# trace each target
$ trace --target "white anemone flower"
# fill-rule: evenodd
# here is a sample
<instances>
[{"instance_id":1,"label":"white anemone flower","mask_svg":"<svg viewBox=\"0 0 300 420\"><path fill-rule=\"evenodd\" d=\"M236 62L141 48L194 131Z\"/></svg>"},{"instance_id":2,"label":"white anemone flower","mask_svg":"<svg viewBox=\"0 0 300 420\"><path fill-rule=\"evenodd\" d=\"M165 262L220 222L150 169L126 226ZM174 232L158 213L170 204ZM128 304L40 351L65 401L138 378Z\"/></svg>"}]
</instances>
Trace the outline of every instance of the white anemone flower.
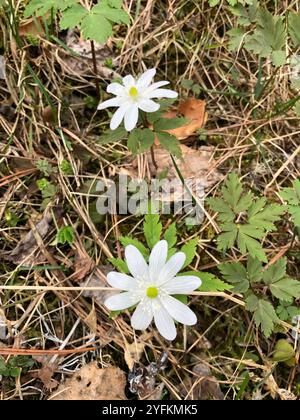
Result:
<instances>
[{"instance_id":1,"label":"white anemone flower","mask_svg":"<svg viewBox=\"0 0 300 420\"><path fill-rule=\"evenodd\" d=\"M174 340L176 336L176 330L174 320L185 325L194 325L197 321L196 315L189 307L171 295L188 294L201 286L201 280L196 276L188 275L176 276L184 264L186 257L182 251L175 254L167 261L168 249L168 245L165 240L161 240L156 244L151 252L148 265L139 250L134 245L128 245L125 249L125 257L127 265L132 277L126 274L115 272L110 272L107 277L108 283L113 287L125 291L125 292L115 294L106 299L105 306L112 311L123 310L131 307L137 305L131 319L131 324L134 329L141 330L145 330L150 324L153 318L156 326L160 334L168 340Z\"/></svg>"},{"instance_id":2,"label":"white anemone flower","mask_svg":"<svg viewBox=\"0 0 300 420\"><path fill-rule=\"evenodd\" d=\"M152 100L154 98L175 98L179 95L175 91L167 89L161 89L161 87L170 83L167 81L162 81L151 84L152 79L156 73L156 69L149 69L142 74L137 80L131 75L125 76L122 80L122 84L118 83L112 83L108 85L107 92L115 95L117 97L104 101L98 105L98 110L102 110L109 107L118 107L111 120L110 125L111 130L115 130L121 123L124 118L125 128L127 131L131 131L136 127L138 120L139 110L150 113L156 112L161 106Z\"/></svg>"}]
</instances>

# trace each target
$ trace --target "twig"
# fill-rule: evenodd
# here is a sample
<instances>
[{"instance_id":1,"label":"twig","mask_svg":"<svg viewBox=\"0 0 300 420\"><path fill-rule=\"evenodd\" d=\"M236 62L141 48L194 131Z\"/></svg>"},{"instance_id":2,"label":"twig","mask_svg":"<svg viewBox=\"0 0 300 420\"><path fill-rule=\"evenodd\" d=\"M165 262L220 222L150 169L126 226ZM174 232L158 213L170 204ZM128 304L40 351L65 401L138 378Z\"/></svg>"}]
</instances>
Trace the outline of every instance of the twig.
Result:
<instances>
[{"instance_id":1,"label":"twig","mask_svg":"<svg viewBox=\"0 0 300 420\"><path fill-rule=\"evenodd\" d=\"M90 42L91 46L92 56L94 73L95 77L95 82L96 92L98 100L100 100L100 88L98 76L98 71L96 57L94 41L92 39Z\"/></svg>"}]
</instances>

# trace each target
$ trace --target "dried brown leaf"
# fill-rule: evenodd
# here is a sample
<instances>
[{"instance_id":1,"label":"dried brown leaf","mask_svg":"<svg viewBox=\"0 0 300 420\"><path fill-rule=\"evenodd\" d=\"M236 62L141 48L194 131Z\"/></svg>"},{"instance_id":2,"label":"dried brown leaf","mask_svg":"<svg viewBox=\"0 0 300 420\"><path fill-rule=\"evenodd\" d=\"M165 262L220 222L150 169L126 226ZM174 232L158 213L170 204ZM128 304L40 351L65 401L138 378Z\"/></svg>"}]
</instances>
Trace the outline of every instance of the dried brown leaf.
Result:
<instances>
[{"instance_id":1,"label":"dried brown leaf","mask_svg":"<svg viewBox=\"0 0 300 420\"><path fill-rule=\"evenodd\" d=\"M82 367L79 371L75 373L61 385L49 399L52 400L127 400L124 391L126 384L126 378L125 374L121 369L113 367L103 368L105 369L98 368L97 363L93 362Z\"/></svg>"}]
</instances>

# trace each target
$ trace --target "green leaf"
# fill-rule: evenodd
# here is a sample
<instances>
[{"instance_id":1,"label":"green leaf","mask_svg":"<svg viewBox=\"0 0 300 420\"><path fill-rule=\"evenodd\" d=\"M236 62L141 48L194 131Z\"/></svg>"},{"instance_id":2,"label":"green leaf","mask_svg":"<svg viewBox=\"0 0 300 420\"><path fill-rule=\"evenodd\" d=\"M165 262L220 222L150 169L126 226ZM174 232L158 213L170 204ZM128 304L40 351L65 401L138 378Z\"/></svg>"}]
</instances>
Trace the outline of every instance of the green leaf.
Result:
<instances>
[{"instance_id":1,"label":"green leaf","mask_svg":"<svg viewBox=\"0 0 300 420\"><path fill-rule=\"evenodd\" d=\"M60 27L63 31L70 28L74 28L80 24L82 20L89 12L86 8L79 4L75 4L70 7L66 9L62 12L62 16L60 20Z\"/></svg>"},{"instance_id":2,"label":"green leaf","mask_svg":"<svg viewBox=\"0 0 300 420\"><path fill-rule=\"evenodd\" d=\"M263 273L263 279L264 283L268 285L278 281L286 276L286 269L287 261L286 257L284 257L278 260L278 261L267 268Z\"/></svg>"},{"instance_id":3,"label":"green leaf","mask_svg":"<svg viewBox=\"0 0 300 420\"><path fill-rule=\"evenodd\" d=\"M82 33L85 39L93 40L99 43L104 44L111 35L112 37L113 33L112 24L103 16L97 14L89 13L84 18L81 23L81 27Z\"/></svg>"},{"instance_id":4,"label":"green leaf","mask_svg":"<svg viewBox=\"0 0 300 420\"><path fill-rule=\"evenodd\" d=\"M257 18L257 24L253 34L246 36L245 48L263 57L271 59L274 65L278 66L282 62L286 61L284 49L287 35L284 18L280 16L273 16L267 9L260 9Z\"/></svg>"},{"instance_id":5,"label":"green leaf","mask_svg":"<svg viewBox=\"0 0 300 420\"><path fill-rule=\"evenodd\" d=\"M267 258L260 242L253 238L260 238L262 235L261 231L250 225L242 225L239 229L237 239L238 246L242 254L249 252L250 256L264 262L267 262Z\"/></svg>"},{"instance_id":6,"label":"green leaf","mask_svg":"<svg viewBox=\"0 0 300 420\"><path fill-rule=\"evenodd\" d=\"M236 225L233 223L228 223L227 225L223 224L221 225L221 229L226 232L220 234L217 239L218 246L218 250L225 250L233 247L236 240L238 234L238 230Z\"/></svg>"},{"instance_id":7,"label":"green leaf","mask_svg":"<svg viewBox=\"0 0 300 420\"><path fill-rule=\"evenodd\" d=\"M185 253L186 257L185 263L184 264L182 268L184 268L191 264L196 254L198 242L198 238L193 238L195 239L192 239L182 246L181 251L181 252Z\"/></svg>"},{"instance_id":8,"label":"green leaf","mask_svg":"<svg viewBox=\"0 0 300 420\"><path fill-rule=\"evenodd\" d=\"M34 15L39 16L43 16L53 9L55 14L58 10L64 10L70 6L74 5L74 4L78 3L78 0L42 0L44 1L38 0L30 0L30 1L26 6L24 12L24 17L26 18L30 17Z\"/></svg>"},{"instance_id":9,"label":"green leaf","mask_svg":"<svg viewBox=\"0 0 300 420\"><path fill-rule=\"evenodd\" d=\"M221 263L218 267L223 276L226 281L234 285L233 291L239 293L244 293L248 290L250 285L246 270L244 266L240 263Z\"/></svg>"},{"instance_id":10,"label":"green leaf","mask_svg":"<svg viewBox=\"0 0 300 420\"><path fill-rule=\"evenodd\" d=\"M151 250L154 246L160 239L161 234L162 230L162 225L160 221L160 218L158 214L146 214L145 216L145 220L143 226L143 228L146 240L148 245Z\"/></svg>"},{"instance_id":11,"label":"green leaf","mask_svg":"<svg viewBox=\"0 0 300 420\"><path fill-rule=\"evenodd\" d=\"M273 355L273 360L277 362L293 362L292 365L295 364L295 359L294 361L295 356L295 352L293 347L288 341L284 339L279 339L276 344Z\"/></svg>"},{"instance_id":12,"label":"green leaf","mask_svg":"<svg viewBox=\"0 0 300 420\"><path fill-rule=\"evenodd\" d=\"M247 263L247 271L250 284L257 283L255 282L260 282L262 279L263 274L262 271L262 264L260 260L249 257Z\"/></svg>"},{"instance_id":13,"label":"green leaf","mask_svg":"<svg viewBox=\"0 0 300 420\"><path fill-rule=\"evenodd\" d=\"M289 212L294 223L296 227L300 228L300 179L293 181L292 188L285 188L281 191L279 195L288 203L288 212Z\"/></svg>"},{"instance_id":14,"label":"green leaf","mask_svg":"<svg viewBox=\"0 0 300 420\"><path fill-rule=\"evenodd\" d=\"M68 243L71 246L73 244L75 237L74 228L71 226L65 226L61 228L60 228L56 236L55 245L60 244L64 244Z\"/></svg>"},{"instance_id":15,"label":"green leaf","mask_svg":"<svg viewBox=\"0 0 300 420\"><path fill-rule=\"evenodd\" d=\"M154 131L162 131L174 129L178 128L186 124L187 124L188 120L185 118L182 117L178 118L162 118L154 122Z\"/></svg>"},{"instance_id":16,"label":"green leaf","mask_svg":"<svg viewBox=\"0 0 300 420\"><path fill-rule=\"evenodd\" d=\"M115 2L111 0L101 0L100 2L91 9L91 13L102 17L102 16L111 21L115 23L123 23L129 25L130 23L130 19L128 15L122 8L122 2Z\"/></svg>"},{"instance_id":17,"label":"green leaf","mask_svg":"<svg viewBox=\"0 0 300 420\"><path fill-rule=\"evenodd\" d=\"M266 202L264 198L261 198L255 202L250 208L248 212L249 219L249 224L253 225L253 227L263 229L267 231L271 231L276 229L274 222L280 220L280 217L284 211L284 209L282 206L275 204L271 204L264 207Z\"/></svg>"},{"instance_id":18,"label":"green leaf","mask_svg":"<svg viewBox=\"0 0 300 420\"><path fill-rule=\"evenodd\" d=\"M126 261L123 260L118 258L116 258L112 257L108 259L109 262L120 271L126 274L130 273L129 272L129 269L128 269Z\"/></svg>"},{"instance_id":19,"label":"green leaf","mask_svg":"<svg viewBox=\"0 0 300 420\"><path fill-rule=\"evenodd\" d=\"M278 322L278 318L274 309L270 302L263 299L258 299L254 303L254 299L251 297L252 302L247 301L247 307L251 309L254 313L254 320L257 327L260 326L264 334L267 338L269 337L274 328L274 324Z\"/></svg>"},{"instance_id":20,"label":"green leaf","mask_svg":"<svg viewBox=\"0 0 300 420\"><path fill-rule=\"evenodd\" d=\"M142 254L145 258L148 258L149 256L149 252L143 244L139 241L133 238L127 237L128 236L124 237L123 236L119 238L120 243L125 247L128 245L132 245L136 247Z\"/></svg>"},{"instance_id":21,"label":"green leaf","mask_svg":"<svg viewBox=\"0 0 300 420\"><path fill-rule=\"evenodd\" d=\"M242 46L245 36L246 33L244 29L240 28L233 28L227 32L227 34L229 37L229 41L228 46L230 51L237 51Z\"/></svg>"},{"instance_id":22,"label":"green leaf","mask_svg":"<svg viewBox=\"0 0 300 420\"><path fill-rule=\"evenodd\" d=\"M187 272L181 274L183 275L187 275L196 276L200 278L202 282L201 287L200 285L199 291L208 292L216 292L221 291L230 290L234 287L229 284L226 283L218 278L214 275L210 273L206 272L196 272L191 271Z\"/></svg>"},{"instance_id":23,"label":"green leaf","mask_svg":"<svg viewBox=\"0 0 300 420\"><path fill-rule=\"evenodd\" d=\"M107 144L112 142L116 142L121 140L127 137L128 135L127 131L122 127L120 127L115 130L109 130L103 133L98 141L98 143L103 144Z\"/></svg>"},{"instance_id":24,"label":"green leaf","mask_svg":"<svg viewBox=\"0 0 300 420\"><path fill-rule=\"evenodd\" d=\"M164 238L168 243L168 247L169 249L176 245L177 241L177 232L176 223L174 222L168 227L164 234Z\"/></svg>"},{"instance_id":25,"label":"green leaf","mask_svg":"<svg viewBox=\"0 0 300 420\"><path fill-rule=\"evenodd\" d=\"M290 12L288 16L288 28L289 34L291 37L295 47L299 47L300 43L300 8L298 12L299 13L294 12Z\"/></svg>"},{"instance_id":26,"label":"green leaf","mask_svg":"<svg viewBox=\"0 0 300 420\"><path fill-rule=\"evenodd\" d=\"M280 50L278 51L273 51L271 55L271 60L275 67L280 67L286 64L287 57L285 51Z\"/></svg>"},{"instance_id":27,"label":"green leaf","mask_svg":"<svg viewBox=\"0 0 300 420\"><path fill-rule=\"evenodd\" d=\"M280 300L290 302L294 299L293 298L297 299L300 298L300 282L297 280L289 278L285 278L271 283L270 286L270 290L273 295L274 296Z\"/></svg>"},{"instance_id":28,"label":"green leaf","mask_svg":"<svg viewBox=\"0 0 300 420\"><path fill-rule=\"evenodd\" d=\"M179 158L183 157L182 156L182 152L180 147L180 143L176 137L168 133L164 132L157 132L156 134L161 145L164 148L169 152L175 156Z\"/></svg>"},{"instance_id":29,"label":"green leaf","mask_svg":"<svg viewBox=\"0 0 300 420\"><path fill-rule=\"evenodd\" d=\"M155 137L155 136L152 130L145 128L147 129L135 129L130 133L127 144L128 149L134 154L142 153L149 149L153 145Z\"/></svg>"}]
</instances>

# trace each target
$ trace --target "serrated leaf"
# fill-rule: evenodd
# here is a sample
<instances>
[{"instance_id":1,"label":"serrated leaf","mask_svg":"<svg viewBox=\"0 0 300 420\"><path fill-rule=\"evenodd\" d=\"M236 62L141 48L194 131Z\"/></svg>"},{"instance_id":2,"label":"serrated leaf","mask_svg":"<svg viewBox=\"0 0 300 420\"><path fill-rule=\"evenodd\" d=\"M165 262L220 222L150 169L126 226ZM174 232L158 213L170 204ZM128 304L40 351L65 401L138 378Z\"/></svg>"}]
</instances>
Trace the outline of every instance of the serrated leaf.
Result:
<instances>
[{"instance_id":1,"label":"serrated leaf","mask_svg":"<svg viewBox=\"0 0 300 420\"><path fill-rule=\"evenodd\" d=\"M226 281L234 285L233 291L239 293L245 293L249 288L249 281L247 276L247 272L244 266L240 263L221 263L218 267L222 274L222 275Z\"/></svg>"},{"instance_id":2,"label":"serrated leaf","mask_svg":"<svg viewBox=\"0 0 300 420\"><path fill-rule=\"evenodd\" d=\"M227 32L227 34L229 37L228 47L230 51L237 51L242 45L245 38L245 34L246 34L245 30L241 28L233 28Z\"/></svg>"},{"instance_id":3,"label":"serrated leaf","mask_svg":"<svg viewBox=\"0 0 300 420\"><path fill-rule=\"evenodd\" d=\"M269 287L272 294L277 298L284 301L290 302L294 299L293 298L297 299L300 298L300 282L297 280L289 278L283 278L285 279L278 280L274 282L270 283Z\"/></svg>"},{"instance_id":4,"label":"serrated leaf","mask_svg":"<svg viewBox=\"0 0 300 420\"><path fill-rule=\"evenodd\" d=\"M286 57L286 52L282 50L275 50L277 51L273 51L271 55L271 60L275 67L280 67L286 64L287 56Z\"/></svg>"},{"instance_id":5,"label":"serrated leaf","mask_svg":"<svg viewBox=\"0 0 300 420\"><path fill-rule=\"evenodd\" d=\"M174 222L168 227L164 234L164 238L168 243L168 248L171 249L175 244L176 246L177 238L177 232L176 223Z\"/></svg>"},{"instance_id":6,"label":"serrated leaf","mask_svg":"<svg viewBox=\"0 0 300 420\"><path fill-rule=\"evenodd\" d=\"M182 152L180 147L180 143L176 137L168 133L164 132L157 132L156 134L161 145L161 146L173 155L179 158L183 157L182 156Z\"/></svg>"},{"instance_id":7,"label":"serrated leaf","mask_svg":"<svg viewBox=\"0 0 300 420\"><path fill-rule=\"evenodd\" d=\"M268 285L281 279L286 276L286 271L287 259L284 257L278 260L278 261L267 268L263 273L263 279L264 283Z\"/></svg>"},{"instance_id":8,"label":"serrated leaf","mask_svg":"<svg viewBox=\"0 0 300 420\"><path fill-rule=\"evenodd\" d=\"M107 40L113 33L112 25L106 18L102 16L97 14L89 13L84 18L81 23L81 28L83 36L87 39L93 40L99 43L104 44Z\"/></svg>"},{"instance_id":9,"label":"serrated leaf","mask_svg":"<svg viewBox=\"0 0 300 420\"><path fill-rule=\"evenodd\" d=\"M249 229L249 226L241 226L238 233L237 240L238 246L242 254L249 252L250 256L259 260L263 262L267 262L267 258L260 242L253 238L253 236L259 237L258 231L254 229Z\"/></svg>"},{"instance_id":10,"label":"serrated leaf","mask_svg":"<svg viewBox=\"0 0 300 420\"><path fill-rule=\"evenodd\" d=\"M142 254L146 259L149 257L149 252L147 248L139 241L136 239L130 237L124 236L126 237L121 236L123 237L119 237L119 240L122 245L122 246L126 247L128 245L132 245L136 247Z\"/></svg>"},{"instance_id":11,"label":"serrated leaf","mask_svg":"<svg viewBox=\"0 0 300 420\"><path fill-rule=\"evenodd\" d=\"M126 261L123 260L118 258L116 258L112 257L108 259L109 262L120 271L126 274L130 273L129 272L129 269L128 269Z\"/></svg>"},{"instance_id":12,"label":"serrated leaf","mask_svg":"<svg viewBox=\"0 0 300 420\"><path fill-rule=\"evenodd\" d=\"M75 4L73 5L62 12L62 16L60 20L60 28L63 30L71 28L74 28L79 25L84 17L89 13L88 10L81 5L79 4Z\"/></svg>"},{"instance_id":13,"label":"serrated leaf","mask_svg":"<svg viewBox=\"0 0 300 420\"><path fill-rule=\"evenodd\" d=\"M154 131L162 131L174 129L178 128L186 124L187 124L188 120L186 118L181 117L177 118L162 118L154 122Z\"/></svg>"},{"instance_id":14,"label":"serrated leaf","mask_svg":"<svg viewBox=\"0 0 300 420\"><path fill-rule=\"evenodd\" d=\"M149 149L150 149L154 142L155 136L152 130L145 128L147 129L135 129L132 131L130 133L127 144L128 149L134 154L142 153Z\"/></svg>"},{"instance_id":15,"label":"serrated leaf","mask_svg":"<svg viewBox=\"0 0 300 420\"><path fill-rule=\"evenodd\" d=\"M267 9L260 9L257 18L257 25L253 34L246 36L245 48L261 56L266 58L270 57L273 63L278 66L280 62L285 62L285 54L284 49L287 35L285 23L283 17L279 16L273 16Z\"/></svg>"},{"instance_id":16,"label":"serrated leaf","mask_svg":"<svg viewBox=\"0 0 300 420\"><path fill-rule=\"evenodd\" d=\"M257 208L254 210L250 207L248 214L249 218L249 223L254 227L263 229L267 231L271 231L276 229L274 222L280 220L280 217L284 211L284 209L282 206L275 204L271 204L266 206L263 210ZM263 199L259 199L258 202L263 202Z\"/></svg>"},{"instance_id":17,"label":"serrated leaf","mask_svg":"<svg viewBox=\"0 0 300 420\"><path fill-rule=\"evenodd\" d=\"M262 264L260 260L249 257L247 263L247 271L250 284L254 283L259 282L262 280L263 273L262 272Z\"/></svg>"},{"instance_id":18,"label":"serrated leaf","mask_svg":"<svg viewBox=\"0 0 300 420\"><path fill-rule=\"evenodd\" d=\"M162 230L162 225L160 221L160 218L158 214L146 214L145 216L145 220L143 226L143 228L146 240L148 245L151 250L154 246L160 239L161 234Z\"/></svg>"},{"instance_id":19,"label":"serrated leaf","mask_svg":"<svg viewBox=\"0 0 300 420\"><path fill-rule=\"evenodd\" d=\"M235 218L235 214L228 204L221 198L208 198L207 201L211 208L215 211L219 213L218 217L220 221L225 222L233 222Z\"/></svg>"},{"instance_id":20,"label":"serrated leaf","mask_svg":"<svg viewBox=\"0 0 300 420\"><path fill-rule=\"evenodd\" d=\"M295 225L295 226L300 228L300 180L295 180L293 183L293 187L291 188L284 188L279 194L288 204L288 211L290 214Z\"/></svg>"},{"instance_id":21,"label":"serrated leaf","mask_svg":"<svg viewBox=\"0 0 300 420\"><path fill-rule=\"evenodd\" d=\"M260 326L265 336L268 338L271 334L274 328L274 324L278 322L278 318L274 309L271 303L263 299L258 299L256 308L254 311L254 320L257 327L259 327Z\"/></svg>"},{"instance_id":22,"label":"serrated leaf","mask_svg":"<svg viewBox=\"0 0 300 420\"><path fill-rule=\"evenodd\" d=\"M90 10L92 14L97 14L98 16L102 16L111 21L115 23L120 23L129 24L130 20L128 14L121 8L122 4L122 3L110 1L108 0L102 0Z\"/></svg>"},{"instance_id":23,"label":"serrated leaf","mask_svg":"<svg viewBox=\"0 0 300 420\"><path fill-rule=\"evenodd\" d=\"M259 301L258 297L252 293L251 292L245 300L246 306L245 306L248 311L253 312L255 311L258 305L258 301Z\"/></svg>"},{"instance_id":24,"label":"serrated leaf","mask_svg":"<svg viewBox=\"0 0 300 420\"><path fill-rule=\"evenodd\" d=\"M299 9L298 13L294 12L290 12L288 16L288 28L289 34L291 37L295 47L299 47L300 43L300 11Z\"/></svg>"},{"instance_id":25,"label":"serrated leaf","mask_svg":"<svg viewBox=\"0 0 300 420\"><path fill-rule=\"evenodd\" d=\"M216 292L221 291L230 290L234 287L229 284L228 284L221 280L211 273L205 272L199 272L190 271L186 272L177 274L177 276L195 276L201 279L202 283L198 290L200 291L207 292Z\"/></svg>"},{"instance_id":26,"label":"serrated leaf","mask_svg":"<svg viewBox=\"0 0 300 420\"><path fill-rule=\"evenodd\" d=\"M225 250L233 247L236 240L238 234L238 230L236 225L233 223L231 224L227 223L229 224L224 225L226 224L221 225L221 229L225 232L218 235L217 241L218 245L218 250Z\"/></svg>"},{"instance_id":27,"label":"serrated leaf","mask_svg":"<svg viewBox=\"0 0 300 420\"><path fill-rule=\"evenodd\" d=\"M54 10L55 14L58 10L64 10L70 6L74 5L75 4L79 2L76 0L42 0L44 1L38 0L30 0L30 1L26 6L24 12L24 17L26 18L30 17L34 15L38 16L42 16L46 15L48 11Z\"/></svg>"},{"instance_id":28,"label":"serrated leaf","mask_svg":"<svg viewBox=\"0 0 300 420\"><path fill-rule=\"evenodd\" d=\"M184 264L182 268L184 268L191 264L196 254L198 242L198 238L193 238L195 239L192 239L183 245L181 249L181 252L184 252L186 256L186 259Z\"/></svg>"},{"instance_id":29,"label":"serrated leaf","mask_svg":"<svg viewBox=\"0 0 300 420\"><path fill-rule=\"evenodd\" d=\"M103 133L98 141L98 143L103 144L107 144L112 142L116 142L126 138L128 135L127 131L122 127L120 127L115 130L109 130Z\"/></svg>"}]
</instances>

